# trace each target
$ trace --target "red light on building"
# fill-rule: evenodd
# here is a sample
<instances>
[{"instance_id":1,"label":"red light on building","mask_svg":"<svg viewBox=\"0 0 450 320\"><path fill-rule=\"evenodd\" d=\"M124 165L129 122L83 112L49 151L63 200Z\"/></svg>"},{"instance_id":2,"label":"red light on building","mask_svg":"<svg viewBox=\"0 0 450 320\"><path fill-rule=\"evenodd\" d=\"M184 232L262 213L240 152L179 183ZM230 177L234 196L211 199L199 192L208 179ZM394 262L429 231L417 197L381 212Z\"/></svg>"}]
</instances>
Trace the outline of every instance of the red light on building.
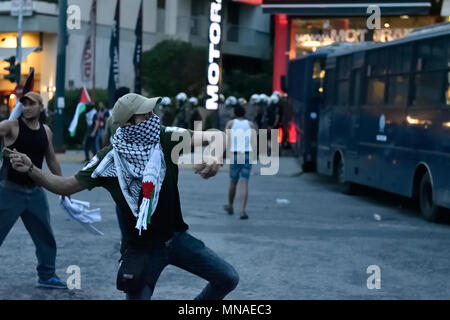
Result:
<instances>
[{"instance_id":1,"label":"red light on building","mask_svg":"<svg viewBox=\"0 0 450 320\"><path fill-rule=\"evenodd\" d=\"M235 2L239 2L252 5L260 5L262 4L262 0L234 0Z\"/></svg>"},{"instance_id":2,"label":"red light on building","mask_svg":"<svg viewBox=\"0 0 450 320\"><path fill-rule=\"evenodd\" d=\"M281 144L283 140L283 132L282 128L279 128L278 131L278 143Z\"/></svg>"},{"instance_id":3,"label":"red light on building","mask_svg":"<svg viewBox=\"0 0 450 320\"><path fill-rule=\"evenodd\" d=\"M295 126L293 122L294 121L290 121L288 125L288 140L287 138L288 143L296 143L297 141L297 131Z\"/></svg>"},{"instance_id":4,"label":"red light on building","mask_svg":"<svg viewBox=\"0 0 450 320\"><path fill-rule=\"evenodd\" d=\"M282 25L288 25L288 20L287 15L283 14L280 14L277 19L276 22Z\"/></svg>"}]
</instances>

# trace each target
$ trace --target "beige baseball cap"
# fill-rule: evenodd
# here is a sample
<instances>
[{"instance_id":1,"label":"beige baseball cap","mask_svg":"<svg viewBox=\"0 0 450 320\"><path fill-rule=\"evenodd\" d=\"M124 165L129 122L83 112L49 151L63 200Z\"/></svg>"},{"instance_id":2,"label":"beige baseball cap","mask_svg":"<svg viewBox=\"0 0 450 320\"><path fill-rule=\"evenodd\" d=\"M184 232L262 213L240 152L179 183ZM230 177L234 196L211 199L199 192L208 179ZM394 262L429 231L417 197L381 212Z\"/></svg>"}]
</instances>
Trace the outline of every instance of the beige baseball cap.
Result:
<instances>
[{"instance_id":1,"label":"beige baseball cap","mask_svg":"<svg viewBox=\"0 0 450 320\"><path fill-rule=\"evenodd\" d=\"M23 103L26 99L30 100L34 102L38 102L41 105L43 105L43 103L41 95L39 93L30 91L20 98L20 102Z\"/></svg>"},{"instance_id":2,"label":"beige baseball cap","mask_svg":"<svg viewBox=\"0 0 450 320\"><path fill-rule=\"evenodd\" d=\"M162 99L161 97L147 98L141 95L134 93L130 93L125 95L118 99L114 106L112 110L112 120L113 124L120 127L124 125L133 115L138 114L145 114L150 112L160 103Z\"/></svg>"}]
</instances>

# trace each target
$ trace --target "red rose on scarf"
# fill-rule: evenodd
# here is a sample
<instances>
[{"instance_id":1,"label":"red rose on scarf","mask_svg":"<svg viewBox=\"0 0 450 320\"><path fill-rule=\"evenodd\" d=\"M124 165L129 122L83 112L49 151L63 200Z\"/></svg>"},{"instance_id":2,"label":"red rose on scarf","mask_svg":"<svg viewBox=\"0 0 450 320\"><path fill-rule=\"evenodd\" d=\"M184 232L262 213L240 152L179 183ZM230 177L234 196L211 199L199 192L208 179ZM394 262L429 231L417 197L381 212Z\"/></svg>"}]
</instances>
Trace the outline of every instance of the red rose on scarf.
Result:
<instances>
[{"instance_id":1,"label":"red rose on scarf","mask_svg":"<svg viewBox=\"0 0 450 320\"><path fill-rule=\"evenodd\" d=\"M151 182L143 182L142 186L143 194L144 198L149 199L151 199L150 198L155 187L153 183Z\"/></svg>"}]
</instances>

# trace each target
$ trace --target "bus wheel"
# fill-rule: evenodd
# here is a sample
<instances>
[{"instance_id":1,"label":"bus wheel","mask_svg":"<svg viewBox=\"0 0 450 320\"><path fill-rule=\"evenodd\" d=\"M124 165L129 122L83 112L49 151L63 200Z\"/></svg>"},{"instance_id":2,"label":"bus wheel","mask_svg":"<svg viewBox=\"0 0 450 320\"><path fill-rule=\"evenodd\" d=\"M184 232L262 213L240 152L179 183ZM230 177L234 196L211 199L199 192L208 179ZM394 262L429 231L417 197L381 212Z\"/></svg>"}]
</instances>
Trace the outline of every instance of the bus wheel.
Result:
<instances>
[{"instance_id":1,"label":"bus wheel","mask_svg":"<svg viewBox=\"0 0 450 320\"><path fill-rule=\"evenodd\" d=\"M339 157L337 160L335 167L335 179L338 184L339 189L342 193L347 194L351 194L355 193L355 185L352 183L345 180L345 170L344 161Z\"/></svg>"},{"instance_id":2,"label":"bus wheel","mask_svg":"<svg viewBox=\"0 0 450 320\"><path fill-rule=\"evenodd\" d=\"M430 176L427 171L423 176L420 183L419 190L419 202L421 211L424 218L428 221L432 222L436 222L440 220L440 216L442 211L440 207L435 204L433 197L433 188Z\"/></svg>"}]
</instances>

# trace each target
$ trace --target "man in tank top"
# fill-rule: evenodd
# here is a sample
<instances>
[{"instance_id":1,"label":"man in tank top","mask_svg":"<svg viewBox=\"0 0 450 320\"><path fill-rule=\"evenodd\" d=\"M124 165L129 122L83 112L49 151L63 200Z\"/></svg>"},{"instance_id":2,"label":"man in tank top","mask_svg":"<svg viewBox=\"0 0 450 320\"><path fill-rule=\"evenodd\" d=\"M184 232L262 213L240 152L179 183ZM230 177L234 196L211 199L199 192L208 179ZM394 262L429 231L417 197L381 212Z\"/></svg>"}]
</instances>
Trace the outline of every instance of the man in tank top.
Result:
<instances>
[{"instance_id":1,"label":"man in tank top","mask_svg":"<svg viewBox=\"0 0 450 320\"><path fill-rule=\"evenodd\" d=\"M56 243L50 223L50 216L47 198L43 189L37 186L33 180L29 178L27 174L17 172L11 167L11 163L5 157L0 173L0 246L20 216L36 247L38 281L38 287L57 288L66 288L66 284L55 275ZM55 174L61 176L61 168L56 158L52 143L52 133L49 127L39 121L40 113L44 109L41 96L34 92L28 92L20 100L23 105L22 116L17 120L7 120L0 123L0 137L4 137L4 145L11 150L16 150L27 155L36 167L42 168L44 157L50 170Z\"/></svg>"},{"instance_id":2,"label":"man in tank top","mask_svg":"<svg viewBox=\"0 0 450 320\"><path fill-rule=\"evenodd\" d=\"M230 215L234 213L233 206L237 185L239 180L241 181L240 204L240 219L248 219L248 215L246 213L246 207L248 196L248 183L250 176L252 165L250 162L251 154L253 151L252 145L255 146L254 136L252 134L252 129L256 130L254 123L245 118L245 109L239 105L234 108L234 119L229 121L226 126L227 139L232 156L232 162L229 169L230 173L230 183L228 197L229 203L223 207Z\"/></svg>"}]
</instances>

